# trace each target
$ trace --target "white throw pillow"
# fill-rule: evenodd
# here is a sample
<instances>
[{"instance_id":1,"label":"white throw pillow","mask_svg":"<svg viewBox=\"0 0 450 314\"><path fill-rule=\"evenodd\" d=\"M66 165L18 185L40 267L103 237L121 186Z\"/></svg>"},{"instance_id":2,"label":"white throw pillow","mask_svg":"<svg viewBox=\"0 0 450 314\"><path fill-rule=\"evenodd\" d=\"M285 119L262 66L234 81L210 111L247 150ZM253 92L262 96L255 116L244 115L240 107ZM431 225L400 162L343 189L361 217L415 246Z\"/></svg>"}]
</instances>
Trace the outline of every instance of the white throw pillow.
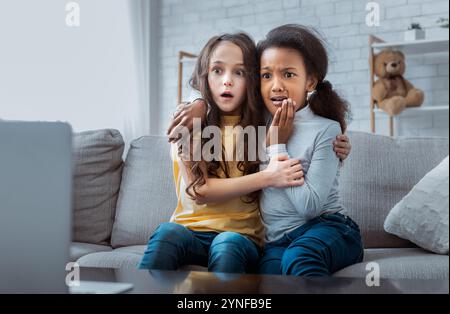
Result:
<instances>
[{"instance_id":1,"label":"white throw pillow","mask_svg":"<svg viewBox=\"0 0 450 314\"><path fill-rule=\"evenodd\" d=\"M384 229L388 232L410 241L423 248L439 254L449 254L449 157L446 157L438 166L431 171L419 182L414 186L410 193L403 198L390 212L385 221L384 225Z\"/></svg>"}]
</instances>

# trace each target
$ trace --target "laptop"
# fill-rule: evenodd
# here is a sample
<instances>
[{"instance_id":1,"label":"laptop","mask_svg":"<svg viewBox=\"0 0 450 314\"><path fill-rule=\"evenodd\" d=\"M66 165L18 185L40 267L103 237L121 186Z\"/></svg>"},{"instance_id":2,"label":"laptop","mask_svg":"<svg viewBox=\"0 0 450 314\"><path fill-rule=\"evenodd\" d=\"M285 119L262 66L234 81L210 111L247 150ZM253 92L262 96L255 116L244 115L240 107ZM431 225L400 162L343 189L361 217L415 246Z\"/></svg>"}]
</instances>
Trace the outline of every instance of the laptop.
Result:
<instances>
[{"instance_id":1,"label":"laptop","mask_svg":"<svg viewBox=\"0 0 450 314\"><path fill-rule=\"evenodd\" d=\"M65 282L66 271L65 267L69 259L69 251L71 238L72 178L72 131L70 125L63 123L25 122L0 121L0 293L64 293L69 290Z\"/></svg>"},{"instance_id":2,"label":"laptop","mask_svg":"<svg viewBox=\"0 0 450 314\"><path fill-rule=\"evenodd\" d=\"M72 130L69 124L56 122L26 122L0 121L0 293L121 293L132 289L133 285L128 283L80 281L73 285L71 271L74 265L70 263L72 204Z\"/></svg>"}]
</instances>

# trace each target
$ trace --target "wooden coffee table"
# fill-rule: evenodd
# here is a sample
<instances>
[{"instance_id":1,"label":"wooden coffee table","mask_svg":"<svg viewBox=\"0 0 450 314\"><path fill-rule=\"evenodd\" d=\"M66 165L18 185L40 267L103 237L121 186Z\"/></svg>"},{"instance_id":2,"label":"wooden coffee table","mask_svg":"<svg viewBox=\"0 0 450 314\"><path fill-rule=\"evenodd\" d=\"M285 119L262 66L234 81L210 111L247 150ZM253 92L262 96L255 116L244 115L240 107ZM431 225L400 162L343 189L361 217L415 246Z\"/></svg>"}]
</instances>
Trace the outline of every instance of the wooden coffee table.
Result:
<instances>
[{"instance_id":1,"label":"wooden coffee table","mask_svg":"<svg viewBox=\"0 0 450 314\"><path fill-rule=\"evenodd\" d=\"M407 279L393 280L381 279L380 286L368 286L364 278L305 278L288 276L254 275L247 274L243 275L187 271L155 271L139 270L131 268L115 269L93 268L80 268L80 279L88 281L99 281L132 283L134 288L127 293L164 294L287 294L407 294L412 293L449 294L449 280L425 280Z\"/></svg>"}]
</instances>

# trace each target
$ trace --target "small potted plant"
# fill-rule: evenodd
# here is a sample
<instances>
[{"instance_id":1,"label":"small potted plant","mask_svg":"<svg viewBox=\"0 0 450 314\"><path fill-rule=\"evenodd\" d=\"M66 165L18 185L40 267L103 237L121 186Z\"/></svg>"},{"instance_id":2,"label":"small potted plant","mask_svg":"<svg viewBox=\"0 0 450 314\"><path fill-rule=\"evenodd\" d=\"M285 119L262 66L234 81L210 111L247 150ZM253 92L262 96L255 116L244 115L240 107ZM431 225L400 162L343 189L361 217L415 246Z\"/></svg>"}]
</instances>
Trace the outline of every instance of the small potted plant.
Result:
<instances>
[{"instance_id":1,"label":"small potted plant","mask_svg":"<svg viewBox=\"0 0 450 314\"><path fill-rule=\"evenodd\" d=\"M436 21L437 25L438 23L439 28L435 29L435 31L436 37L441 38L449 38L449 19L447 18L441 18Z\"/></svg>"},{"instance_id":2,"label":"small potted plant","mask_svg":"<svg viewBox=\"0 0 450 314\"><path fill-rule=\"evenodd\" d=\"M439 18L437 21L437 22L439 26L439 27L443 28L447 28L448 30L449 26L449 19L447 18Z\"/></svg>"},{"instance_id":3,"label":"small potted plant","mask_svg":"<svg viewBox=\"0 0 450 314\"><path fill-rule=\"evenodd\" d=\"M425 39L425 31L422 29L420 24L418 23L412 23L408 28L408 29L405 33L405 41L413 41L418 40Z\"/></svg>"}]
</instances>

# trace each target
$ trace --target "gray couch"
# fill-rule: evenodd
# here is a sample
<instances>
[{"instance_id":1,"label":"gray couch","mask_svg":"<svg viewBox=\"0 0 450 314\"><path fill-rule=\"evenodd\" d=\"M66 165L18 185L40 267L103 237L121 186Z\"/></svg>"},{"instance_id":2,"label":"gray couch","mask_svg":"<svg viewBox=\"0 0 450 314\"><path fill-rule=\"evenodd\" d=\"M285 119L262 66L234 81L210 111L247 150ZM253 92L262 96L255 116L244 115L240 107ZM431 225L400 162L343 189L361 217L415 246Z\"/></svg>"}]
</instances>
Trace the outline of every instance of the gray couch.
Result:
<instances>
[{"instance_id":1,"label":"gray couch","mask_svg":"<svg viewBox=\"0 0 450 314\"><path fill-rule=\"evenodd\" d=\"M104 130L74 134L75 175L73 243L71 249L71 258L82 266L107 268L136 267L140 260L150 235L160 223L168 221L176 205L176 200L167 138L150 136L137 139L132 143L125 162L121 162L124 146L120 132L113 130ZM353 150L342 171L340 180L342 200L349 211L349 215L360 225L365 245L365 261L337 272L334 276L347 277L365 277L368 272L366 266L368 262L378 262L381 278L425 278L449 278L449 255L437 255L416 247L411 243L383 231L383 223L390 209L407 194L414 185L429 171L439 164L449 153L448 138L418 138L398 139L358 132L349 132ZM199 270L205 268L189 266L190 269Z\"/></svg>"}]
</instances>

